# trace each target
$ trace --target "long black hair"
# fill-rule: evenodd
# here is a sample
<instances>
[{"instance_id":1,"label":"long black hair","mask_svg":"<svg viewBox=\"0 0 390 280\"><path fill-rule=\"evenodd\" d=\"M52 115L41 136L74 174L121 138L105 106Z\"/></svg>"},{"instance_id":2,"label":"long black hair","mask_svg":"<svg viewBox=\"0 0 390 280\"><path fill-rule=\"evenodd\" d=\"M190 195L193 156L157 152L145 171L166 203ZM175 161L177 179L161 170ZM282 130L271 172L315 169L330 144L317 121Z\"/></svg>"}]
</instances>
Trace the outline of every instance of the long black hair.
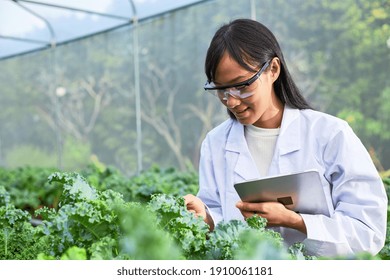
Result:
<instances>
[{"instance_id":1,"label":"long black hair","mask_svg":"<svg viewBox=\"0 0 390 280\"><path fill-rule=\"evenodd\" d=\"M280 46L273 33L264 25L256 21L248 19L238 19L224 25L218 29L213 38L208 49L205 62L205 72L209 82L214 80L217 67L224 53L228 52L231 57L240 65L244 68L250 71L255 71L252 65L261 66L275 57L279 58L281 66L280 74L278 78L274 83L274 88L276 95L282 103L294 108L301 109L311 109L310 105L301 94L299 89L293 80L287 68ZM228 110L230 117L235 118L233 114Z\"/></svg>"}]
</instances>

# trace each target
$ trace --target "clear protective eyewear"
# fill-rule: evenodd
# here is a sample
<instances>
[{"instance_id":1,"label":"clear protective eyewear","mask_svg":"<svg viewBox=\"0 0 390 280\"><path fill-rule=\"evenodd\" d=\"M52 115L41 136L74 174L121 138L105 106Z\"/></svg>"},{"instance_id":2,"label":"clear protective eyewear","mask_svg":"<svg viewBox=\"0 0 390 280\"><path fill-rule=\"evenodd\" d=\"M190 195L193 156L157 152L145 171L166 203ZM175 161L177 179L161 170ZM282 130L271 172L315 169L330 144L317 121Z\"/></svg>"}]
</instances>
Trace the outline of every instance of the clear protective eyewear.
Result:
<instances>
[{"instance_id":1,"label":"clear protective eyewear","mask_svg":"<svg viewBox=\"0 0 390 280\"><path fill-rule=\"evenodd\" d=\"M215 85L214 82L207 82L204 87L205 90L208 91L214 95L227 102L229 95L235 98L243 99L252 96L254 93L255 88L247 88L255 82L266 69L269 65L271 61L267 61L263 66L256 74L247 80L242 82L229 85L219 86Z\"/></svg>"}]
</instances>

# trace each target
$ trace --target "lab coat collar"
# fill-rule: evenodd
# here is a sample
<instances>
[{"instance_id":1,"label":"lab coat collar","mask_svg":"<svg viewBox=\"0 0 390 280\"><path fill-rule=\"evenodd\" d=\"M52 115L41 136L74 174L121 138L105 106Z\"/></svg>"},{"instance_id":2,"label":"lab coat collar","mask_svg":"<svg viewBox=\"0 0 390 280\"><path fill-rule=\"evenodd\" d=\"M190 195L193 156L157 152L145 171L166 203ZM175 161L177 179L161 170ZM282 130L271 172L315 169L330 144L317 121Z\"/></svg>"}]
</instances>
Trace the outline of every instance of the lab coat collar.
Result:
<instances>
[{"instance_id":1,"label":"lab coat collar","mask_svg":"<svg viewBox=\"0 0 390 280\"><path fill-rule=\"evenodd\" d=\"M244 126L237 121L233 121L230 131L227 136L226 151L226 159L228 164L236 164L231 168L245 180L252 180L260 177L257 167L249 151L244 133ZM300 125L300 111L297 109L293 109L285 105L280 133L276 144L275 153L272 162L272 169L275 170L275 164L279 163L279 158L292 152L299 150L301 146Z\"/></svg>"},{"instance_id":2,"label":"lab coat collar","mask_svg":"<svg viewBox=\"0 0 390 280\"><path fill-rule=\"evenodd\" d=\"M233 121L231 129L227 137L226 152L226 161L228 166L233 165L229 168L245 180L252 180L260 177L258 170L254 161L251 155L245 138L244 129L243 125L237 121Z\"/></svg>"},{"instance_id":3,"label":"lab coat collar","mask_svg":"<svg viewBox=\"0 0 390 280\"><path fill-rule=\"evenodd\" d=\"M280 156L299 150L301 147L301 132L300 109L294 109L286 105L284 110L280 132L279 136L277 141L276 152L278 152Z\"/></svg>"}]
</instances>

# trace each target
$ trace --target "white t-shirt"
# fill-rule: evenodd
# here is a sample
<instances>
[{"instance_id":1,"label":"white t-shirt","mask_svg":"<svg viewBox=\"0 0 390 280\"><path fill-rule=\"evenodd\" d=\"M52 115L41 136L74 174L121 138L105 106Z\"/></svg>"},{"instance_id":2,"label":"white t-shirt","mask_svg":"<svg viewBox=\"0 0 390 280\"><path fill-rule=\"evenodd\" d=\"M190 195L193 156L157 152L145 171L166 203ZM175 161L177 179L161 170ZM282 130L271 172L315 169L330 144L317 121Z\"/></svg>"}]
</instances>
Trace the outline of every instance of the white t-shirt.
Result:
<instances>
[{"instance_id":1,"label":"white t-shirt","mask_svg":"<svg viewBox=\"0 0 390 280\"><path fill-rule=\"evenodd\" d=\"M276 128L270 129L261 128L251 125L247 125L245 128L245 136L248 146L250 152L255 162L261 176L265 176L268 174L268 170L271 163L274 152L276 141L279 134L280 128Z\"/></svg>"}]
</instances>

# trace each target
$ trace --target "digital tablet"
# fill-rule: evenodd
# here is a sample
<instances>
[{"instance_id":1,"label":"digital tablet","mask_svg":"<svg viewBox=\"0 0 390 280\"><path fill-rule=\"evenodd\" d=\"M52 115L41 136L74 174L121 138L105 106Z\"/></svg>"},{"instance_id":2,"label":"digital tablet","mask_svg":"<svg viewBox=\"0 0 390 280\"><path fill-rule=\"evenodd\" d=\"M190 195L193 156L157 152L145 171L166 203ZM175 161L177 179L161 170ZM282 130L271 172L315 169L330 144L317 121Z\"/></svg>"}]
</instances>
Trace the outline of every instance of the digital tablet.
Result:
<instances>
[{"instance_id":1,"label":"digital tablet","mask_svg":"<svg viewBox=\"0 0 390 280\"><path fill-rule=\"evenodd\" d=\"M330 217L330 213L321 181L319 172L315 170L310 170L308 171L279 176L267 177L262 179L242 182L234 185L235 188L242 201L247 202L259 202L276 201L282 203L285 207L298 213L311 214L323 214Z\"/></svg>"}]
</instances>

